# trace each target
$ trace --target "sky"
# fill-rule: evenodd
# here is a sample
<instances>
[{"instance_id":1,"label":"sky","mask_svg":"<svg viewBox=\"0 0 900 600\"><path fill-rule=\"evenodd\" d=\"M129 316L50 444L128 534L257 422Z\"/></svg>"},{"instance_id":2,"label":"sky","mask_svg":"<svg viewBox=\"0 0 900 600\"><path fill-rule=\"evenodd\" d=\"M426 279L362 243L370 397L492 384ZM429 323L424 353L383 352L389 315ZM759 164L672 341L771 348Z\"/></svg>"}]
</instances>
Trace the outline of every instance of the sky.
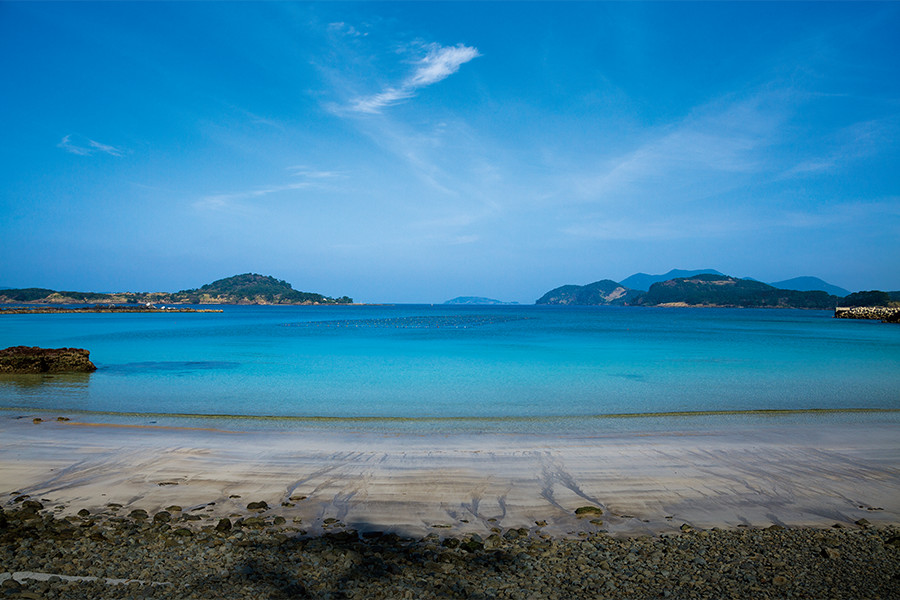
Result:
<instances>
[{"instance_id":1,"label":"sky","mask_svg":"<svg viewBox=\"0 0 900 600\"><path fill-rule=\"evenodd\" d=\"M900 3L645 2L318 2L12 2L0 1L0 286L87 291L178 291L247 271L276 276L300 290L370 302L440 302L463 294L529 303L557 286L681 269L710 269L769 282L810 275L851 290L900 288Z\"/></svg>"}]
</instances>

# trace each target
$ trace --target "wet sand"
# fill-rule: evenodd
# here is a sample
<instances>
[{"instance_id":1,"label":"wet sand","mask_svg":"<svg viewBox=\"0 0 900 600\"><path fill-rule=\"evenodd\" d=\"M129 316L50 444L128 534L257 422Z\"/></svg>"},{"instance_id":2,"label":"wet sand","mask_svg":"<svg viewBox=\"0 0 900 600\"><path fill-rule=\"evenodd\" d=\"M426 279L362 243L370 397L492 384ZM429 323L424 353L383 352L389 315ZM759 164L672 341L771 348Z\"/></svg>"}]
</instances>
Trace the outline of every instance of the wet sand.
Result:
<instances>
[{"instance_id":1,"label":"wet sand","mask_svg":"<svg viewBox=\"0 0 900 600\"><path fill-rule=\"evenodd\" d=\"M269 516L279 515L311 535L337 527L421 537L430 533L456 536L517 527L560 537L603 531L622 536L675 532L685 523L697 528L767 527L774 524L790 527L850 526L863 517L874 526L900 523L900 436L895 425L843 424L774 426L741 432L696 431L629 433L574 437L487 434L395 435L318 431L242 432L156 427L136 427L50 421L35 423L23 413L22 418L0 414L0 506L10 505L17 496L28 495L62 515L102 509L111 503L153 514L173 504L210 519L250 514L248 503L266 501ZM599 508L603 515L576 516L575 510L586 505Z\"/></svg>"}]
</instances>

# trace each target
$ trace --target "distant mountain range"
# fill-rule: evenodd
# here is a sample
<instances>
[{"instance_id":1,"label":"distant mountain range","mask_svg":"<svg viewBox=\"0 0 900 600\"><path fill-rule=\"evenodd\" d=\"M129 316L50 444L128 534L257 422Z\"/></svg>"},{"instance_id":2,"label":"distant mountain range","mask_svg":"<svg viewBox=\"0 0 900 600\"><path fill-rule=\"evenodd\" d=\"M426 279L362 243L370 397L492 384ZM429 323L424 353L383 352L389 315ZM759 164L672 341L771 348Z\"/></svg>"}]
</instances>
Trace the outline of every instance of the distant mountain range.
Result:
<instances>
[{"instance_id":1,"label":"distant mountain range","mask_svg":"<svg viewBox=\"0 0 900 600\"><path fill-rule=\"evenodd\" d=\"M659 275L650 275L643 273L636 273L619 282L622 286L635 290L648 291L652 284L678 278L685 278L703 274L725 275L714 269L689 270L673 269L666 273ZM781 289L804 291L824 291L829 294L841 297L848 295L850 291L828 283L817 277L803 276L776 282L768 282L771 286ZM751 277L745 279L757 281Z\"/></svg>"},{"instance_id":2,"label":"distant mountain range","mask_svg":"<svg viewBox=\"0 0 900 600\"><path fill-rule=\"evenodd\" d=\"M688 270L677 269L673 269L666 273L661 275L651 275L643 273L637 273L628 277L620 282L621 285L632 290L648 291L653 284L677 278L690 277L701 274L707 274L724 275L720 272L712 269Z\"/></svg>"},{"instance_id":3,"label":"distant mountain range","mask_svg":"<svg viewBox=\"0 0 900 600\"><path fill-rule=\"evenodd\" d=\"M770 285L782 289L802 291L812 291L819 290L835 296L842 297L849 295L851 292L845 289L828 283L817 277L803 276L777 282L771 282Z\"/></svg>"},{"instance_id":4,"label":"distant mountain range","mask_svg":"<svg viewBox=\"0 0 900 600\"><path fill-rule=\"evenodd\" d=\"M674 269L663 275L634 274L619 283L609 280L603 280L582 286L568 285L553 289L537 300L535 304L580 305L686 306L764 307L831 309L844 302L840 299L846 296L849 303L863 301L885 303L895 302L894 293L882 292L869 292L850 295L848 291L813 277L798 277L771 285L751 279L731 277L711 269L689 271Z\"/></svg>"},{"instance_id":5,"label":"distant mountain range","mask_svg":"<svg viewBox=\"0 0 900 600\"><path fill-rule=\"evenodd\" d=\"M173 293L157 292L119 293L111 294L88 292L58 291L41 288L10 289L0 290L0 303L28 303L67 304L90 303L133 304L177 304L181 303L196 304L348 304L354 301L346 296L336 299L316 293L296 291L289 283L270 276L247 273L215 281L197 288Z\"/></svg>"},{"instance_id":6,"label":"distant mountain range","mask_svg":"<svg viewBox=\"0 0 900 600\"><path fill-rule=\"evenodd\" d=\"M449 305L508 305L519 304L515 302L506 302L490 298L471 296L461 296L446 301L442 304Z\"/></svg>"}]
</instances>

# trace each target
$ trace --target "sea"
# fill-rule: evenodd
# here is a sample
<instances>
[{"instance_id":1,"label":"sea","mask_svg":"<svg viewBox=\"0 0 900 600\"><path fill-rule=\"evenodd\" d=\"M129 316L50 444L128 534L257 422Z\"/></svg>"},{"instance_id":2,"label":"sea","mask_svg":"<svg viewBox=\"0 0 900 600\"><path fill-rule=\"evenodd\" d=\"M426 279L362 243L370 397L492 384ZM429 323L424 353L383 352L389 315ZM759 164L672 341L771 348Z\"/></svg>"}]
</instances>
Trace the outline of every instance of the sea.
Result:
<instances>
[{"instance_id":1,"label":"sea","mask_svg":"<svg viewBox=\"0 0 900 600\"><path fill-rule=\"evenodd\" d=\"M375 306L220 306L222 313L165 313L0 315L0 346L78 347L88 349L97 372L77 375L0 375L0 418L63 417L93 422L254 430L315 429L393 433L535 433L555 435L590 435L605 432L741 428L794 423L900 423L900 326L870 321L835 319L830 311L756 309L536 306L379 305Z\"/></svg>"}]
</instances>

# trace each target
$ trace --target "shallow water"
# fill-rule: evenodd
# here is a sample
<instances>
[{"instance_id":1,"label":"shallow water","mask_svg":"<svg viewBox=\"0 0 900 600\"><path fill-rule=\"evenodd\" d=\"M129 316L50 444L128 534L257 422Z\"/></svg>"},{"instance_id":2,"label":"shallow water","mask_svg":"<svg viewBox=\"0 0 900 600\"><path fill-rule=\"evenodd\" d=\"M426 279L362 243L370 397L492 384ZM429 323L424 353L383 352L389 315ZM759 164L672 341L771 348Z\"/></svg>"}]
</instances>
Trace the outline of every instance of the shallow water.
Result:
<instances>
[{"instance_id":1,"label":"shallow water","mask_svg":"<svg viewBox=\"0 0 900 600\"><path fill-rule=\"evenodd\" d=\"M667 428L708 423L737 427L779 420L898 420L900 393L900 327L867 321L837 320L824 311L726 309L510 306L396 306L302 307L224 306L224 313L0 315L0 346L86 347L99 370L91 375L0 377L0 406L15 411L68 411L96 419L229 426L244 428L339 427L410 430L588 432L606 428ZM736 411L728 414L658 414ZM829 409L829 413L805 413L806 409ZM844 408L879 411L843 413ZM622 414L648 417L610 418Z\"/></svg>"}]
</instances>

